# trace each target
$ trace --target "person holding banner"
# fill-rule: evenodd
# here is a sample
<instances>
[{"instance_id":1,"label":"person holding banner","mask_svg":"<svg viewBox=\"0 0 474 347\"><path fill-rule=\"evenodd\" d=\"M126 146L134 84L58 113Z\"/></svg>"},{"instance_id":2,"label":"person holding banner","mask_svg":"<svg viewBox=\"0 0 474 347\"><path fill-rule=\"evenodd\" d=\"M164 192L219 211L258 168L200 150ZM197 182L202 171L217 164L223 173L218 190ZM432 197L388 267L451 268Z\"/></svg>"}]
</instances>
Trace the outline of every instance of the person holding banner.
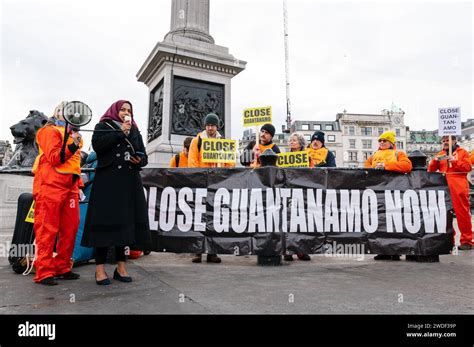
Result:
<instances>
[{"instance_id":1,"label":"person holding banner","mask_svg":"<svg viewBox=\"0 0 474 347\"><path fill-rule=\"evenodd\" d=\"M378 137L379 147L375 153L367 159L364 165L365 168L371 168L397 172L402 173L409 173L412 169L412 163L405 153L404 151L397 150L395 145L396 139L395 131L386 131Z\"/></svg>"},{"instance_id":2,"label":"person holding banner","mask_svg":"<svg viewBox=\"0 0 474 347\"><path fill-rule=\"evenodd\" d=\"M412 169L412 163L404 152L397 150L395 145L396 141L396 134L392 131L386 131L378 137L379 147L375 153L367 159L364 165L365 168L370 168L382 170L393 171L401 173L409 173ZM379 254L374 257L374 260L389 260L400 261L400 255L396 254L392 255L386 254Z\"/></svg>"},{"instance_id":3,"label":"person holding banner","mask_svg":"<svg viewBox=\"0 0 474 347\"><path fill-rule=\"evenodd\" d=\"M280 153L280 149L277 145L273 143L273 138L276 132L276 131L275 127L271 124L269 123L265 123L260 129L259 140L259 144L258 144L260 152L261 153L268 149L272 149L276 154Z\"/></svg>"},{"instance_id":4,"label":"person holding banner","mask_svg":"<svg viewBox=\"0 0 474 347\"><path fill-rule=\"evenodd\" d=\"M202 157L202 139L224 139L218 131L219 119L216 114L211 113L205 116L204 122L205 130L199 133L191 142L189 150L188 159L188 167L193 168L201 168L224 167L235 167L235 163L203 162Z\"/></svg>"},{"instance_id":5,"label":"person holding banner","mask_svg":"<svg viewBox=\"0 0 474 347\"><path fill-rule=\"evenodd\" d=\"M79 189L83 187L80 168L81 150L83 143L80 133L75 131L70 131L65 148L65 157L61 161L61 151L63 146L66 123L62 115L66 102L62 102L55 108L53 116L37 133L36 139L39 149L39 154L34 163L32 170L34 174L33 189L33 196L35 201L34 222L34 227L36 238L36 259L34 264L36 268L35 282L50 286L58 284L56 279L74 280L79 279L79 275L71 271L71 257L73 253L76 235L79 225ZM56 254L53 258L53 251L56 245Z\"/></svg>"},{"instance_id":6,"label":"person holding banner","mask_svg":"<svg viewBox=\"0 0 474 347\"><path fill-rule=\"evenodd\" d=\"M151 243L147 206L144 191L140 174L141 168L147 165L147 157L142 137L135 121L131 102L123 100L119 100L110 106L95 127L92 139L92 145L97 155L98 164L91 192L84 230L83 238L81 244L86 247L95 247L96 261L96 267L95 280L98 285L107 285L111 283L105 271L105 263L109 247L115 247L115 259L118 263L112 278L122 282L132 282L132 278L128 274L126 268L126 258L128 251L128 247L142 248Z\"/></svg>"},{"instance_id":7,"label":"person holding banner","mask_svg":"<svg viewBox=\"0 0 474 347\"><path fill-rule=\"evenodd\" d=\"M435 158L430 161L428 168L428 172L436 172L445 173L446 178L450 192L454 210L461 235L459 250L471 250L473 245L472 236L473 238L470 209L469 190L469 185L467 176L472 170L471 162L469 153L458 145L455 136L451 136L452 142L452 155L449 155L449 136L442 136L442 149Z\"/></svg>"},{"instance_id":8,"label":"person holding banner","mask_svg":"<svg viewBox=\"0 0 474 347\"><path fill-rule=\"evenodd\" d=\"M306 151L307 145L307 144L306 140L302 134L296 132L290 135L288 144L289 146L290 152L295 152ZM312 158L310 156L310 167L314 167L314 163Z\"/></svg>"},{"instance_id":9,"label":"person holding banner","mask_svg":"<svg viewBox=\"0 0 474 347\"><path fill-rule=\"evenodd\" d=\"M179 153L175 155L171 158L169 166L171 168L184 167L188 167L188 158L189 150L191 142L194 139L191 137L186 137L184 141L183 146L183 150Z\"/></svg>"},{"instance_id":10,"label":"person holding banner","mask_svg":"<svg viewBox=\"0 0 474 347\"><path fill-rule=\"evenodd\" d=\"M307 147L307 143L306 140L302 134L296 132L292 134L291 134L288 141L290 152L304 152L306 147ZM299 260L306 261L310 261L311 257L307 254L301 253L297 253L297 257ZM287 261L293 261L293 257L291 254L287 254L285 255L284 256L284 260ZM309 163L310 167L311 167L315 166L311 158Z\"/></svg>"},{"instance_id":11,"label":"person holding banner","mask_svg":"<svg viewBox=\"0 0 474 347\"><path fill-rule=\"evenodd\" d=\"M250 165L251 168L256 168L261 166L258 156L266 150L270 149L277 154L281 152L278 146L273 143L273 138L275 134L276 130L274 126L270 123L266 123L261 127L259 137L259 143L253 148L254 158Z\"/></svg>"},{"instance_id":12,"label":"person holding banner","mask_svg":"<svg viewBox=\"0 0 474 347\"><path fill-rule=\"evenodd\" d=\"M203 139L222 139L221 134L217 131L219 123L219 117L215 114L211 113L205 116L204 122L205 130L201 132L191 141L188 158L188 167L195 168L228 167L226 168L234 167L236 163L221 163L203 162L202 155ZM207 254L207 262L214 263L220 263L222 259L216 255L218 254ZM196 253L191 262L198 263L202 263L202 254Z\"/></svg>"},{"instance_id":13,"label":"person holding banner","mask_svg":"<svg viewBox=\"0 0 474 347\"><path fill-rule=\"evenodd\" d=\"M311 143L306 149L310 156L313 162L313 167L336 167L336 163L335 159L334 154L325 147L325 136L324 132L319 131L315 131L311 138Z\"/></svg>"}]
</instances>

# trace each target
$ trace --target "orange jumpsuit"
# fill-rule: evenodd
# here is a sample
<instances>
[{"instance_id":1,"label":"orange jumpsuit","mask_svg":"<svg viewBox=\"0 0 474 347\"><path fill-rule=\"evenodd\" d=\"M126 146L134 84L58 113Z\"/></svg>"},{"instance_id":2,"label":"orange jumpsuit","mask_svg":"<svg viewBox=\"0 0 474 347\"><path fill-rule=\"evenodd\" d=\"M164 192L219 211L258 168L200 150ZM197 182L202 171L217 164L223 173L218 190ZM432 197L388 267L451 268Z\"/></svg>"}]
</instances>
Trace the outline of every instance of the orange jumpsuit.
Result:
<instances>
[{"instance_id":1,"label":"orange jumpsuit","mask_svg":"<svg viewBox=\"0 0 474 347\"><path fill-rule=\"evenodd\" d=\"M375 168L378 163L384 163L384 170L398 172L403 173L407 173L411 172L412 168L412 164L410 160L405 153L405 152L394 149L387 149L383 150L379 149L371 156L367 159L364 165L365 168Z\"/></svg>"},{"instance_id":2,"label":"orange jumpsuit","mask_svg":"<svg viewBox=\"0 0 474 347\"><path fill-rule=\"evenodd\" d=\"M169 164L170 168L183 167L188 167L188 157L182 152L180 152L179 155L179 166L176 165L176 157L174 154L172 157Z\"/></svg>"},{"instance_id":3,"label":"orange jumpsuit","mask_svg":"<svg viewBox=\"0 0 474 347\"><path fill-rule=\"evenodd\" d=\"M469 191L469 184L467 178L467 174L472 170L471 163L468 152L458 146L453 153L455 160L451 162L453 164L449 168L447 160L438 161L434 159L430 161L428 168L428 172L435 172L446 173L446 178L448 185L461 236L461 244L465 244L474 245L472 241L472 226L470 210ZM442 151L437 154L437 156L447 155L446 151Z\"/></svg>"},{"instance_id":4,"label":"orange jumpsuit","mask_svg":"<svg viewBox=\"0 0 474 347\"><path fill-rule=\"evenodd\" d=\"M82 139L79 146L75 146L70 136L67 142L65 157L65 163L60 163L60 155L64 134L64 127L47 125L38 131L36 139L39 147L39 154L35 161L33 168L34 177L33 194L35 201L34 228L36 237L36 258L35 262L36 272L35 282L39 282L45 278L61 275L71 270L71 257L73 252L77 230L79 225L79 188L83 186L80 176L80 148L82 148ZM57 256L53 258L53 251L55 243Z\"/></svg>"}]
</instances>

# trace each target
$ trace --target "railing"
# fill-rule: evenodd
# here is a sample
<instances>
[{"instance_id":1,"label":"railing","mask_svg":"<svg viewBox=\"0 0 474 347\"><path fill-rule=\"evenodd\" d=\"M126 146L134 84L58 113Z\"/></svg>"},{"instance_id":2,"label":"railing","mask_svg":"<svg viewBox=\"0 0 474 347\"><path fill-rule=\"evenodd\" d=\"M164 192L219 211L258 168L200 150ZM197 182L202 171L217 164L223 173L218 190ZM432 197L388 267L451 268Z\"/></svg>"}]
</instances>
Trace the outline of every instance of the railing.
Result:
<instances>
[{"instance_id":1,"label":"railing","mask_svg":"<svg viewBox=\"0 0 474 347\"><path fill-rule=\"evenodd\" d=\"M31 168L19 168L17 169L0 169L0 174L14 174L29 175L33 176L33 173L31 172ZM93 168L81 168L81 173L93 172L96 170Z\"/></svg>"}]
</instances>

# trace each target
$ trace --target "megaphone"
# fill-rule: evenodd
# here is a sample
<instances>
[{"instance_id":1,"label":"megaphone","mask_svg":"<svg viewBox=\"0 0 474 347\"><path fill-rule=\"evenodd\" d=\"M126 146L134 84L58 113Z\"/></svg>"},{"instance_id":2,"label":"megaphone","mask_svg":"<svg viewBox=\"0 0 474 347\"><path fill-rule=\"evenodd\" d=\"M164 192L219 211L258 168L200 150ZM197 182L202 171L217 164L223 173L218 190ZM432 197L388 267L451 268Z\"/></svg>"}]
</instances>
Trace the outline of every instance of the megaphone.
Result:
<instances>
[{"instance_id":1,"label":"megaphone","mask_svg":"<svg viewBox=\"0 0 474 347\"><path fill-rule=\"evenodd\" d=\"M68 128L74 131L84 131L95 132L92 130L79 129L83 126L89 123L92 119L92 111L88 105L80 101L70 101L65 103L62 110L62 114L64 119L68 126L65 127L62 148L60 152L60 159L61 163L65 163L65 149L68 138L69 137ZM112 129L110 130L95 130L96 131L110 132L111 131L123 131L119 129Z\"/></svg>"},{"instance_id":2,"label":"megaphone","mask_svg":"<svg viewBox=\"0 0 474 347\"><path fill-rule=\"evenodd\" d=\"M67 123L74 127L80 127L85 125L89 123L92 119L92 111L88 105L80 101L70 101L65 104L63 110L63 117Z\"/></svg>"},{"instance_id":3,"label":"megaphone","mask_svg":"<svg viewBox=\"0 0 474 347\"><path fill-rule=\"evenodd\" d=\"M63 108L63 117L70 129L77 131L86 132L92 132L96 131L101 132L120 132L120 129L100 130L78 129L81 127L89 123L92 119L92 111L88 105L80 101L70 101L66 102Z\"/></svg>"}]
</instances>

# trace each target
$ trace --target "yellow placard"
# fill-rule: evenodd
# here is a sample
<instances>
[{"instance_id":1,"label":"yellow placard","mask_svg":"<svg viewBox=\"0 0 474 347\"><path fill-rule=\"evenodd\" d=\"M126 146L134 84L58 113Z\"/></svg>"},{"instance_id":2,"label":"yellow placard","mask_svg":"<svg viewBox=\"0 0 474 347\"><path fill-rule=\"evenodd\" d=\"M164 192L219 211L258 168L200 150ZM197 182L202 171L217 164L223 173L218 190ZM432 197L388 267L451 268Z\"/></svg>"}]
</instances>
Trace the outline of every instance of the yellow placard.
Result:
<instances>
[{"instance_id":1,"label":"yellow placard","mask_svg":"<svg viewBox=\"0 0 474 347\"><path fill-rule=\"evenodd\" d=\"M201 161L204 163L235 163L236 159L236 141L227 139L214 139L202 138L201 157Z\"/></svg>"},{"instance_id":2,"label":"yellow placard","mask_svg":"<svg viewBox=\"0 0 474 347\"><path fill-rule=\"evenodd\" d=\"M310 167L310 158L309 154L305 151L299 151L295 152L280 153L278 154L277 163L277 167L287 167L285 168L294 167Z\"/></svg>"},{"instance_id":3,"label":"yellow placard","mask_svg":"<svg viewBox=\"0 0 474 347\"><path fill-rule=\"evenodd\" d=\"M267 107L250 108L244 109L243 114L243 123L244 127L262 125L268 123L272 123L272 106L265 106Z\"/></svg>"},{"instance_id":4,"label":"yellow placard","mask_svg":"<svg viewBox=\"0 0 474 347\"><path fill-rule=\"evenodd\" d=\"M35 201L33 201L25 219L25 222L34 223L34 211Z\"/></svg>"}]
</instances>

